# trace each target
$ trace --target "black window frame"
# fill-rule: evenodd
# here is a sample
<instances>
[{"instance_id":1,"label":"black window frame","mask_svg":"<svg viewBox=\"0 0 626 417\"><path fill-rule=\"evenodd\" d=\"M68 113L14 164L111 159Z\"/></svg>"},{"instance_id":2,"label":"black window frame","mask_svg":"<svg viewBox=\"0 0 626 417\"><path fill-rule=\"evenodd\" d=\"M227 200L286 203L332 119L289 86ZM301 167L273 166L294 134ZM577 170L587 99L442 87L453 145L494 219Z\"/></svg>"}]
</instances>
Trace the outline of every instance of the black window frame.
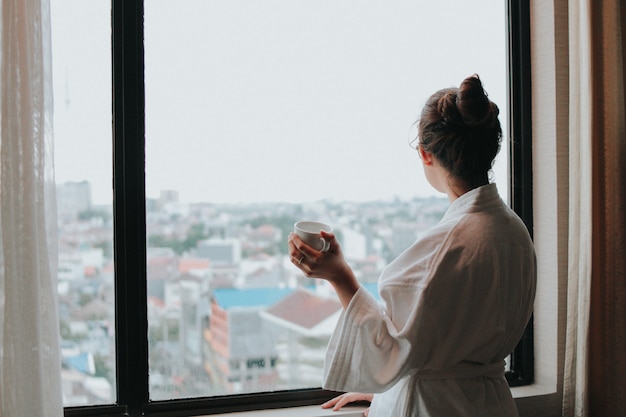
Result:
<instances>
[{"instance_id":1,"label":"black window frame","mask_svg":"<svg viewBox=\"0 0 626 417\"><path fill-rule=\"evenodd\" d=\"M532 143L531 56L530 33L530 2L526 0L507 0L508 38L508 71L509 75L508 90L509 149L509 175L510 203L512 208L524 222L532 238L533 235L533 208ZM534 348L533 333L534 319L532 315L522 338L511 355L511 371L505 374L511 387L531 384L534 380Z\"/></svg>"},{"instance_id":2,"label":"black window frame","mask_svg":"<svg viewBox=\"0 0 626 417\"><path fill-rule=\"evenodd\" d=\"M159 401L150 401L149 388L146 253L145 164L145 117L143 0L111 0L112 9L113 125L113 180L116 338L116 404L70 407L64 409L67 417L80 416L182 416L280 408L319 404L337 393L320 389L311 389ZM532 233L533 224L532 215L531 107L530 76L530 2L523 0L505 0L508 20L508 104L511 175L509 179L511 204ZM521 342L512 354L512 371L506 375L511 386L530 384L534 380L532 319Z\"/></svg>"}]
</instances>

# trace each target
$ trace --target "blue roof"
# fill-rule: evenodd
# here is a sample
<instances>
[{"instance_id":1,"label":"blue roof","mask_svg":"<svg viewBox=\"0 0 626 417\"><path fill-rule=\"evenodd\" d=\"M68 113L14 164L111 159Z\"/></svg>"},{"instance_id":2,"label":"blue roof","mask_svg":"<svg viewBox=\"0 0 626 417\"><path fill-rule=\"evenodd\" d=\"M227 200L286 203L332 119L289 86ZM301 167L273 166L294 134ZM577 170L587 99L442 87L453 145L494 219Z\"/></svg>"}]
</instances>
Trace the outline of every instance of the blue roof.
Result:
<instances>
[{"instance_id":1,"label":"blue roof","mask_svg":"<svg viewBox=\"0 0 626 417\"><path fill-rule=\"evenodd\" d=\"M361 285L367 289L377 300L380 300L380 296L378 290L378 283L362 283Z\"/></svg>"},{"instance_id":2,"label":"blue roof","mask_svg":"<svg viewBox=\"0 0 626 417\"><path fill-rule=\"evenodd\" d=\"M213 293L218 305L224 309L236 307L269 307L294 291L292 288L274 288L268 287L266 288L258 288L238 289L228 288L216 289ZM363 286L378 300L380 300L377 283L364 283Z\"/></svg>"},{"instance_id":3,"label":"blue roof","mask_svg":"<svg viewBox=\"0 0 626 417\"><path fill-rule=\"evenodd\" d=\"M293 289L287 288L260 288L238 289L227 288L223 289L218 289L214 290L214 296L219 306L225 309L236 307L264 307L272 305L293 291Z\"/></svg>"},{"instance_id":4,"label":"blue roof","mask_svg":"<svg viewBox=\"0 0 626 417\"><path fill-rule=\"evenodd\" d=\"M68 366L84 374L88 374L93 375L95 372L95 367L92 353L82 353L77 355L63 358L63 362Z\"/></svg>"}]
</instances>

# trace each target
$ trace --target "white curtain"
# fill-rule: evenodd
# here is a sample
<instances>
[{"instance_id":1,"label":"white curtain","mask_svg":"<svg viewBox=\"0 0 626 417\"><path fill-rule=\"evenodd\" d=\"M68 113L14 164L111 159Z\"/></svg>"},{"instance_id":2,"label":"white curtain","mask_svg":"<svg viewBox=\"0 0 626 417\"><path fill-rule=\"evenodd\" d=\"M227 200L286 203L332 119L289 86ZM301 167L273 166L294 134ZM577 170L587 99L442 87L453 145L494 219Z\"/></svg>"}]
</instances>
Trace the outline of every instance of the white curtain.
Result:
<instances>
[{"instance_id":1,"label":"white curtain","mask_svg":"<svg viewBox=\"0 0 626 417\"><path fill-rule=\"evenodd\" d=\"M591 85L590 13L588 0L570 0L569 5L569 137L569 210L567 324L564 371L563 398L563 417L583 417L587 415L587 352L591 280L592 192L591 152L592 98Z\"/></svg>"},{"instance_id":2,"label":"white curtain","mask_svg":"<svg viewBox=\"0 0 626 417\"><path fill-rule=\"evenodd\" d=\"M0 415L8 417L63 416L60 369L59 334L56 290L56 209L52 146L52 104L49 0L1 0L1 55L0 172L0 338Z\"/></svg>"}]
</instances>

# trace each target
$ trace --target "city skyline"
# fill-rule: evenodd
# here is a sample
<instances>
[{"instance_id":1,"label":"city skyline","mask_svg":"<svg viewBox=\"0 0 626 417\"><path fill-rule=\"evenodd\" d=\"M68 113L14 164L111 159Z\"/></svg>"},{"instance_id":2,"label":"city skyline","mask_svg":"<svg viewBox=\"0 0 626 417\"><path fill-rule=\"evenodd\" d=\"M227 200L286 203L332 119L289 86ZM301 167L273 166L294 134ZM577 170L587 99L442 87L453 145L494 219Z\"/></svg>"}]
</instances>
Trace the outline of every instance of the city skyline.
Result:
<instances>
[{"instance_id":1,"label":"city skyline","mask_svg":"<svg viewBox=\"0 0 626 417\"><path fill-rule=\"evenodd\" d=\"M296 218L327 216L342 244L343 253L364 286L375 295L377 277L387 262L413 243L419 234L436 223L446 210L447 200L443 198L358 204L347 203L235 205L190 204L185 211L167 203L176 201L176 193L165 193L163 200L151 203L146 217L147 235L146 268L149 330L150 394L153 400L193 396L219 395L262 390L307 388L319 386L325 345L338 314L339 304L328 284L305 277L288 259L286 238ZM89 210L89 183L60 184L59 207L66 209L59 213L59 268L58 281L65 406L114 402L115 385L114 314L113 219L101 210ZM319 314L294 315L293 310L308 307ZM251 323L257 328L262 325L271 333L247 331ZM256 348L260 342L267 348L261 356ZM321 306L326 313L319 315ZM232 337L236 342L226 343Z\"/></svg>"}]
</instances>

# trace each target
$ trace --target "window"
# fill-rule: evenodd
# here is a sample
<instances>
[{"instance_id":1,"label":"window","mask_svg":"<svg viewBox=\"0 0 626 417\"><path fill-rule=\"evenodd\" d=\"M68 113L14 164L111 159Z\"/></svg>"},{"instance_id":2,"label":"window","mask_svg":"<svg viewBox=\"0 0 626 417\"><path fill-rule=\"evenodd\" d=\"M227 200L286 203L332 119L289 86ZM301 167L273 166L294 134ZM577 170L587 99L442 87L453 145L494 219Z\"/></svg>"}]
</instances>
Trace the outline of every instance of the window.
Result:
<instances>
[{"instance_id":1,"label":"window","mask_svg":"<svg viewBox=\"0 0 626 417\"><path fill-rule=\"evenodd\" d=\"M296 219L314 216L337 222L355 214L369 222L339 229L343 240L350 241L362 282L373 284L382 264L417 236L392 233L392 239L364 239L383 222L397 224L399 230L418 213L426 228L446 209L434 195L413 193L421 176L416 156L406 145L407 131L433 87L459 82L469 70L453 63L477 61L470 71L480 73L492 98L500 105L504 131L507 88L526 94L524 39L517 38L528 17L512 3L509 7L511 39L507 80L504 6L495 0L479 14L495 27L481 40L502 56L490 65L479 62L487 58L463 55L472 37L456 35L451 43L459 47L451 57L444 48L416 55L415 39L434 15L449 13L449 5L433 5L430 16L405 7L425 7L394 2L381 5L350 2L334 2L155 0L131 2L112 0L112 44L103 42L95 54L106 60L108 46L113 48L113 148L101 153L113 155L112 168L99 168L114 178L113 210L91 221L115 230L114 274L105 275L115 282L115 327L108 329L116 338L107 356L86 355L108 371L109 398L67 401L67 415L165 414L188 415L318 403L332 394L319 389L320 356L327 336L322 325L336 311L323 285L305 282L280 259L287 233ZM515 100L511 104L513 148L502 147L495 176L502 194L508 194L507 154L513 155L511 204L518 210L527 202L529 164L526 141L527 102L517 94L510 94ZM510 360L511 384L528 382L527 344L533 345L531 332ZM326 312L317 322L304 324L284 319L292 304L303 305L303 300ZM98 16L100 26L88 23L85 28L109 36L101 21L111 15L108 2L101 1L99 11L81 11L78 16ZM111 255L110 233L99 245L102 269ZM290 172L300 172L303 162L314 181L290 178ZM79 7L80 1L53 0L53 8ZM105 205L109 190L91 183L92 196L99 192ZM448 60L449 75L425 56ZM464 16L475 12L478 5L458 2ZM95 146L111 143L94 135ZM252 332L263 337L246 338ZM93 110L102 117L106 110Z\"/></svg>"},{"instance_id":2,"label":"window","mask_svg":"<svg viewBox=\"0 0 626 417\"><path fill-rule=\"evenodd\" d=\"M105 404L114 402L116 387L116 368L113 252L112 179L111 76L111 35L110 4L104 1L51 0L51 16L53 27L53 67L55 150L55 173L57 184L59 250L58 293L63 365L62 372L64 405Z\"/></svg>"}]
</instances>

